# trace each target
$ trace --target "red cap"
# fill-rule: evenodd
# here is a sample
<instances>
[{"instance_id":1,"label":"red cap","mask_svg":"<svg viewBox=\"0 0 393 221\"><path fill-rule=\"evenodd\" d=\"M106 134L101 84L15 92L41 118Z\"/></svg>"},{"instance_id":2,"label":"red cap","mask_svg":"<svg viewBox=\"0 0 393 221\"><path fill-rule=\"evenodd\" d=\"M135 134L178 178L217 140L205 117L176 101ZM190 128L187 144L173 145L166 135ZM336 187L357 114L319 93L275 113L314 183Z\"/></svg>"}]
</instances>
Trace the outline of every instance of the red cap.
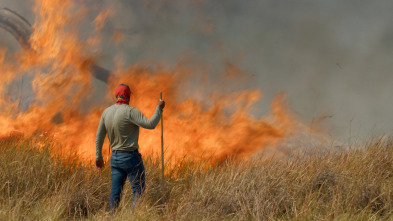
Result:
<instances>
[{"instance_id":1,"label":"red cap","mask_svg":"<svg viewBox=\"0 0 393 221\"><path fill-rule=\"evenodd\" d=\"M130 97L131 93L131 91L128 85L122 84L121 84L117 86L115 90L115 93L117 100L116 104L129 104Z\"/></svg>"}]
</instances>

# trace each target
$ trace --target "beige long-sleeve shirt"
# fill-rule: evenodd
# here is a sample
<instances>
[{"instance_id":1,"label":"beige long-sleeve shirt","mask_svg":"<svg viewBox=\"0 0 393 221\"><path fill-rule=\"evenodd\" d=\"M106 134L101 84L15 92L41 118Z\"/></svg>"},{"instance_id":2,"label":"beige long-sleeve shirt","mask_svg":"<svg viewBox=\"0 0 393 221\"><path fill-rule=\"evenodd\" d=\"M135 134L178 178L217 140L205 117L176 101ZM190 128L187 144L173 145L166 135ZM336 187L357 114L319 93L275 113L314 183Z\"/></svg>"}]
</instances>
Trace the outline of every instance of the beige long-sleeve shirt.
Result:
<instances>
[{"instance_id":1,"label":"beige long-sleeve shirt","mask_svg":"<svg viewBox=\"0 0 393 221\"><path fill-rule=\"evenodd\" d=\"M133 151L139 148L138 140L139 134L139 127L150 129L154 129L157 125L162 115L162 109L158 106L156 107L156 111L150 119L146 118L137 108L130 106L126 104L121 104L119 105L113 105L105 109L101 117L96 136L96 160L102 160L102 148L103 144L106 134L108 134L108 137L112 151L116 150L129 151Z\"/></svg>"}]
</instances>

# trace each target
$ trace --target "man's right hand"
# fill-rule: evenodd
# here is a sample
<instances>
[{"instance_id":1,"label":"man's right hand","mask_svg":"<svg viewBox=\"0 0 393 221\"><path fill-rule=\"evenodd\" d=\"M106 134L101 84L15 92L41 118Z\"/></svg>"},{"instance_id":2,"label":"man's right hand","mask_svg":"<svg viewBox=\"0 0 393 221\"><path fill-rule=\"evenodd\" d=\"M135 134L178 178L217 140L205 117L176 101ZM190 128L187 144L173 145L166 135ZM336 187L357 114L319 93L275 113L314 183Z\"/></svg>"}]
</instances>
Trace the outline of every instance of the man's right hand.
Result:
<instances>
[{"instance_id":1,"label":"man's right hand","mask_svg":"<svg viewBox=\"0 0 393 221\"><path fill-rule=\"evenodd\" d=\"M161 100L159 100L157 104L161 109L164 109L165 105L165 101Z\"/></svg>"},{"instance_id":2,"label":"man's right hand","mask_svg":"<svg viewBox=\"0 0 393 221\"><path fill-rule=\"evenodd\" d=\"M101 160L96 160L95 164L96 162L96 167L100 169L102 169L104 165L104 162Z\"/></svg>"}]
</instances>

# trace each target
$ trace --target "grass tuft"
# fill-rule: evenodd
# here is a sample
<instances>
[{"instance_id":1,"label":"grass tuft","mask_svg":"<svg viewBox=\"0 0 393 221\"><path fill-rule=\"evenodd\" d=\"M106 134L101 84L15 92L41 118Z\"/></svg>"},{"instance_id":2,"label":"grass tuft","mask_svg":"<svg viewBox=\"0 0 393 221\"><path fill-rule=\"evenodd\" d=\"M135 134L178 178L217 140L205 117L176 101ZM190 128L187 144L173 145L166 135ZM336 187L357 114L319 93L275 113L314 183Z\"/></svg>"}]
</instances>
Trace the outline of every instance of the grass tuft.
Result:
<instances>
[{"instance_id":1,"label":"grass tuft","mask_svg":"<svg viewBox=\"0 0 393 221\"><path fill-rule=\"evenodd\" d=\"M131 211L132 190L127 182L119 208L113 216L107 212L110 189L110 169L108 165L100 171L82 162L75 156L62 156L53 154L53 149L58 147L49 141L30 140L15 136L0 139L0 220L138 220L264 220L268 219L283 220L293 219L300 220L363 219L381 220L392 219L393 203L393 139L378 139L368 142L364 146L342 152L309 155L266 161L251 160L246 162L229 160L215 164L209 161L194 161L187 159L166 164L166 185L162 189L160 163L159 158L144 156L146 172L146 189L135 209Z\"/></svg>"}]
</instances>

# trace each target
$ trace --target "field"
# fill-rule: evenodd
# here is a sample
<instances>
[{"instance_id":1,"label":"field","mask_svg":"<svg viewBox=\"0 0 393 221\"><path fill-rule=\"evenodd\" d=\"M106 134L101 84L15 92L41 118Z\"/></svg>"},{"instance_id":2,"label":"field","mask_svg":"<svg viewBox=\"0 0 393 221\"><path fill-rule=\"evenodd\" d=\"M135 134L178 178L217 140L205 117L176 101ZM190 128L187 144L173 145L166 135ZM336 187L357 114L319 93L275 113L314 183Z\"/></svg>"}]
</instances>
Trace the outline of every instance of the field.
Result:
<instances>
[{"instance_id":1,"label":"field","mask_svg":"<svg viewBox=\"0 0 393 221\"><path fill-rule=\"evenodd\" d=\"M106 210L110 192L110 169L107 164L105 169L100 171L92 167L92 163L88 164L82 162L75 156L58 156L51 153L55 145L50 142L35 141L18 137L10 137L0 139L0 220L163 220L349 220L384 220L393 218L393 140L389 138L372 140L365 144L340 152L324 154L311 154L282 159L238 161L228 161L217 163L206 161L197 162L186 159L180 162L168 164L166 170L166 185L163 189L160 184L160 160L153 157L144 156L147 179L147 188L135 209L131 211L132 192L129 183L126 183L120 207L115 214L109 214Z\"/></svg>"}]
</instances>

